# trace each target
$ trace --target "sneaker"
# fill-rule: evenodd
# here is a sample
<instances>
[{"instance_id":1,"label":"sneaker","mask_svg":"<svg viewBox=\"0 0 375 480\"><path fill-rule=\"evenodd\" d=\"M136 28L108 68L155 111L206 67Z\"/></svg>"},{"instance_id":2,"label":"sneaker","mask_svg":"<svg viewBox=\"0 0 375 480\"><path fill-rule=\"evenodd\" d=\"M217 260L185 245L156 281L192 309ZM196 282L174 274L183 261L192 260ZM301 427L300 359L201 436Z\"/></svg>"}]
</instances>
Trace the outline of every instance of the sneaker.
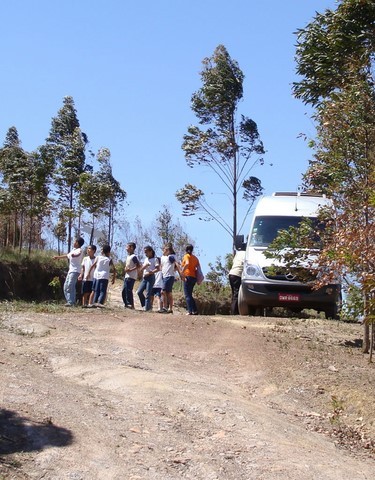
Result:
<instances>
[{"instance_id":1,"label":"sneaker","mask_svg":"<svg viewBox=\"0 0 375 480\"><path fill-rule=\"evenodd\" d=\"M156 312L161 313L168 313L167 309L163 308L160 309Z\"/></svg>"},{"instance_id":2,"label":"sneaker","mask_svg":"<svg viewBox=\"0 0 375 480\"><path fill-rule=\"evenodd\" d=\"M186 312L185 316L186 315L187 316L192 315L194 314L190 312Z\"/></svg>"},{"instance_id":3,"label":"sneaker","mask_svg":"<svg viewBox=\"0 0 375 480\"><path fill-rule=\"evenodd\" d=\"M172 314L173 314L173 310L169 309L165 311L167 312L165 313Z\"/></svg>"},{"instance_id":4,"label":"sneaker","mask_svg":"<svg viewBox=\"0 0 375 480\"><path fill-rule=\"evenodd\" d=\"M67 303L63 306L68 307L72 307L73 305L74 304Z\"/></svg>"}]
</instances>

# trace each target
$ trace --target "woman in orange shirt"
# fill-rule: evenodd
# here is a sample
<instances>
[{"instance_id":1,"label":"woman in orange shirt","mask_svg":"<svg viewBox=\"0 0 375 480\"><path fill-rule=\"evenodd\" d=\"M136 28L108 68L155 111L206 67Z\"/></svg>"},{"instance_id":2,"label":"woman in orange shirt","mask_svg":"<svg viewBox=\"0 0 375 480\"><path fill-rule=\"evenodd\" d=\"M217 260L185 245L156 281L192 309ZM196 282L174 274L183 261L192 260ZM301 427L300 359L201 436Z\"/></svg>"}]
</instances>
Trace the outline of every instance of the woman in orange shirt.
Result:
<instances>
[{"instance_id":1,"label":"woman in orange shirt","mask_svg":"<svg viewBox=\"0 0 375 480\"><path fill-rule=\"evenodd\" d=\"M187 315L198 315L196 303L193 297L193 290L195 285L197 281L196 275L197 269L199 265L199 261L197 257L193 253L193 245L189 244L185 248L186 253L183 258L181 264L181 272L183 276L184 280L184 293L187 306Z\"/></svg>"}]
</instances>

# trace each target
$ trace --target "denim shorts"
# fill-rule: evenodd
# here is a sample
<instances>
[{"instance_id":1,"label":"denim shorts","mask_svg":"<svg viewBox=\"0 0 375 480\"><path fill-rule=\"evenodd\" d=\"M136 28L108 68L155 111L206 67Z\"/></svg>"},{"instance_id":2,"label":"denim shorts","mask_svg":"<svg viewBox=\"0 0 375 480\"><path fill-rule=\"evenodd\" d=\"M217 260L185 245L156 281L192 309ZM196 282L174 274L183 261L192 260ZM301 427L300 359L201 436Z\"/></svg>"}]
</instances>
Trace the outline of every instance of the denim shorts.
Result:
<instances>
[{"instance_id":1,"label":"denim shorts","mask_svg":"<svg viewBox=\"0 0 375 480\"><path fill-rule=\"evenodd\" d=\"M162 291L161 287L156 287L152 289L152 295L158 297L162 296L161 295L161 289Z\"/></svg>"},{"instance_id":2,"label":"denim shorts","mask_svg":"<svg viewBox=\"0 0 375 480\"><path fill-rule=\"evenodd\" d=\"M173 286L175 279L175 277L174 276L170 276L168 277L164 277L163 280L163 286L162 290L168 293L172 292Z\"/></svg>"}]
</instances>

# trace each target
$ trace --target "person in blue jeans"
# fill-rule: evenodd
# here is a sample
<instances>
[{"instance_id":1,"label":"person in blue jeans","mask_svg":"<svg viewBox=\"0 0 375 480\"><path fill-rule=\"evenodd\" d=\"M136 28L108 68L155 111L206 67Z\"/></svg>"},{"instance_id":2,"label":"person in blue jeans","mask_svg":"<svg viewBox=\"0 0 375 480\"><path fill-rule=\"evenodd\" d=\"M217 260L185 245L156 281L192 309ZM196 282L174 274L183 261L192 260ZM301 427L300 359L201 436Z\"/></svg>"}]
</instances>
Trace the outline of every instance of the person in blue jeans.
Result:
<instances>
[{"instance_id":1,"label":"person in blue jeans","mask_svg":"<svg viewBox=\"0 0 375 480\"><path fill-rule=\"evenodd\" d=\"M110 253L111 249L109 245L105 244L102 248L101 254L97 256L94 263L90 268L89 274L91 274L93 270L95 270L94 277L94 284L93 291L90 297L90 302L89 307L101 306L104 305L106 299L109 280L110 274L111 269L113 273L112 280L112 284L114 284L116 277L116 272L113 261L110 257Z\"/></svg>"},{"instance_id":2,"label":"person in blue jeans","mask_svg":"<svg viewBox=\"0 0 375 480\"><path fill-rule=\"evenodd\" d=\"M126 308L134 309L134 305L133 290L134 284L138 277L139 261L135 253L136 245L134 242L129 242L126 247L128 255L125 261L125 274L122 292L122 297L124 304Z\"/></svg>"},{"instance_id":3,"label":"person in blue jeans","mask_svg":"<svg viewBox=\"0 0 375 480\"><path fill-rule=\"evenodd\" d=\"M146 257L140 270L143 271L143 277L138 289L137 292L142 308L146 311L152 310L152 302L151 304L153 286L155 282L155 275L160 269L159 259L156 257L155 252L151 246L146 246L144 250ZM146 291L146 296L144 295L144 291Z\"/></svg>"},{"instance_id":4,"label":"person in blue jeans","mask_svg":"<svg viewBox=\"0 0 375 480\"><path fill-rule=\"evenodd\" d=\"M198 259L193 253L194 245L188 244L185 250L186 252L182 260L181 265L181 272L183 276L184 281L183 285L185 298L186 302L187 311L186 315L198 315L197 306L195 300L193 296L193 291L194 287L197 282L197 270L200 264Z\"/></svg>"},{"instance_id":5,"label":"person in blue jeans","mask_svg":"<svg viewBox=\"0 0 375 480\"><path fill-rule=\"evenodd\" d=\"M78 278L80 274L83 252L82 247L84 243L84 239L80 237L74 240L73 250L67 254L52 257L55 259L60 259L67 258L69 261L69 269L65 281L63 290L66 301L65 307L73 307L76 303L76 286Z\"/></svg>"}]
</instances>

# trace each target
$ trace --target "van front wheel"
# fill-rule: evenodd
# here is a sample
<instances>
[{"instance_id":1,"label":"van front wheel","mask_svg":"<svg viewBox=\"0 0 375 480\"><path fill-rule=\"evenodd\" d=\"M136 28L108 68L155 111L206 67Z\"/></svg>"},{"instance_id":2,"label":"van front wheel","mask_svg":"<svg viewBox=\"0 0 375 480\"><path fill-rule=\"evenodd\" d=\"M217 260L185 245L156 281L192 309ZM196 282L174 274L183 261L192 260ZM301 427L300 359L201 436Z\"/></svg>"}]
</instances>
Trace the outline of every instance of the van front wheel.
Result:
<instances>
[{"instance_id":1,"label":"van front wheel","mask_svg":"<svg viewBox=\"0 0 375 480\"><path fill-rule=\"evenodd\" d=\"M256 315L257 309L257 307L251 306L248 305L244 298L243 292L242 290L242 286L241 286L239 291L238 300L238 307L240 316Z\"/></svg>"},{"instance_id":2,"label":"van front wheel","mask_svg":"<svg viewBox=\"0 0 375 480\"><path fill-rule=\"evenodd\" d=\"M238 299L238 306L239 314L243 316L248 316L250 312L249 313L249 308L247 303L244 298L242 287L242 285L239 290Z\"/></svg>"}]
</instances>

